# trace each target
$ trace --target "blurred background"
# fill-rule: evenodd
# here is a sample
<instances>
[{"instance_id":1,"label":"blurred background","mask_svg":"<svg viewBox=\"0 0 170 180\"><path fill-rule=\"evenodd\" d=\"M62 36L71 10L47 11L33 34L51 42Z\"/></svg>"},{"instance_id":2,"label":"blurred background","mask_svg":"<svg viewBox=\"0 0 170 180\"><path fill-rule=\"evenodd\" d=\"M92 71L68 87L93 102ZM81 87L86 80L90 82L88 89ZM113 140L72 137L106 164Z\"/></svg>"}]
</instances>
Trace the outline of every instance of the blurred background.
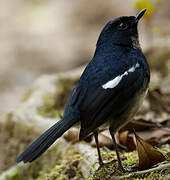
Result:
<instances>
[{"instance_id":1,"label":"blurred background","mask_svg":"<svg viewBox=\"0 0 170 180\"><path fill-rule=\"evenodd\" d=\"M6 0L0 2L0 60L0 113L9 112L15 109L18 104L21 100L24 94L36 78L43 74L48 74L66 71L85 64L91 60L95 49L95 45L99 34L104 25L110 20L116 17L124 15L133 15L139 10L145 7L147 8L147 13L143 20L140 23L140 28L139 28L141 44L148 57L152 67L158 71L163 72L164 76L167 72L167 64L170 57L170 13L169 9L170 5L170 0L115 0L111 1L95 0L92 1L88 0L29 0ZM153 51L153 49L158 47L161 51ZM153 54L153 52L160 53L157 55ZM162 59L157 57L166 57Z\"/></svg>"},{"instance_id":2,"label":"blurred background","mask_svg":"<svg viewBox=\"0 0 170 180\"><path fill-rule=\"evenodd\" d=\"M17 168L11 176L18 180L25 179L29 176L31 180L41 176L37 180L41 179L42 170L47 164L50 171L57 163L66 164L66 172L74 172L74 178L80 172L78 167L73 169L73 164L71 160L65 161L55 152L59 150L63 152L65 148L79 147L80 142L73 145L64 141L78 142L79 128L72 128L64 135L64 139L60 138L61 142L55 145L54 153L42 156L45 159L34 163L29 166L30 170L20 171L19 172L15 162L17 157L33 140L39 136L41 132L49 127L60 118L68 96L79 76L82 69L91 59L95 50L95 46L100 32L108 21L120 16L130 16L134 15L141 9L146 8L147 11L139 24L139 36L141 45L144 53L147 58L151 68L151 80L149 92L143 104L134 121L130 123L119 132L117 138L118 142L122 145L121 148L127 151L132 151L136 148L133 138L133 129L135 129L138 135L151 145L166 148L168 153L170 149L170 112L170 9L170 0L114 0L110 1L98 0L9 0L0 1L0 173L4 172L14 166ZM99 140L99 146L114 149L111 138L107 130L100 133ZM90 153L97 152L91 146L96 146L93 136L86 140L90 145L88 148ZM86 172L92 172L88 168L92 167L92 163L86 167L82 165L82 173ZM79 148L78 152L84 154L84 148ZM56 73L64 72L62 77ZM0 179L4 180L4 176L0 174ZM167 173L161 170L163 176ZM83 155L83 159L88 159ZM19 178L21 173L23 178ZM46 168L48 176L49 171ZM42 76L48 74L50 76Z\"/></svg>"}]
</instances>

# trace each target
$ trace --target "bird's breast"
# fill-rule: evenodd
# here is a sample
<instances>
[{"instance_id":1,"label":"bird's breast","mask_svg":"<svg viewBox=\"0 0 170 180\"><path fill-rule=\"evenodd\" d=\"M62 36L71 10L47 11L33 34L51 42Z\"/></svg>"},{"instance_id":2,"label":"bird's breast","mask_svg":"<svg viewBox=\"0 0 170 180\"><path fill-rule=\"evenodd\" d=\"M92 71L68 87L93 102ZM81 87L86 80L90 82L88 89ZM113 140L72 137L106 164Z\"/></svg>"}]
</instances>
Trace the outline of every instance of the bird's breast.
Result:
<instances>
[{"instance_id":1,"label":"bird's breast","mask_svg":"<svg viewBox=\"0 0 170 180\"><path fill-rule=\"evenodd\" d=\"M110 126L115 127L112 129L115 129L115 132L118 130L131 120L138 111L140 108L146 95L148 91L148 87L146 90L142 90L138 92L128 101L124 103L124 106L125 108L122 107L122 112L118 113L120 114L115 115L114 113L114 109L113 108L113 113L109 118Z\"/></svg>"}]
</instances>

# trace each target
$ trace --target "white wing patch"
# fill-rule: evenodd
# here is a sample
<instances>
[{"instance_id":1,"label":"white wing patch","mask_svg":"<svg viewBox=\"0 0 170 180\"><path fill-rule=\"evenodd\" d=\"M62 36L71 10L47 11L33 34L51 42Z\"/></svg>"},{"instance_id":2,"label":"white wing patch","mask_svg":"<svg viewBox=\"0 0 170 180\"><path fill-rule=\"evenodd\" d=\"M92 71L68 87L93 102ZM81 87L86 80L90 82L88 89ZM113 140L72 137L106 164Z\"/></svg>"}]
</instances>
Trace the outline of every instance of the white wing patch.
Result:
<instances>
[{"instance_id":1,"label":"white wing patch","mask_svg":"<svg viewBox=\"0 0 170 180\"><path fill-rule=\"evenodd\" d=\"M126 71L122 74L113 79L102 85L102 88L106 89L111 88L113 88L117 86L120 82L124 76L128 75L128 73L134 72L136 68L140 67L139 63L137 63L137 64Z\"/></svg>"}]
</instances>

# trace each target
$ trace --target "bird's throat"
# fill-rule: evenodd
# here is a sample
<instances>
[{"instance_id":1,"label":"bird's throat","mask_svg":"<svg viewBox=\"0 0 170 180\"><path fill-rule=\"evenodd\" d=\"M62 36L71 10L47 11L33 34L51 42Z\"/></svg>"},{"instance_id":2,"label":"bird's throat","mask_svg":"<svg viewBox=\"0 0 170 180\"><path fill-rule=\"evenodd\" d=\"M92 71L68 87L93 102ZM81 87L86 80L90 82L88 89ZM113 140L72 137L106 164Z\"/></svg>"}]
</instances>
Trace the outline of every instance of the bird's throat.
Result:
<instances>
[{"instance_id":1,"label":"bird's throat","mask_svg":"<svg viewBox=\"0 0 170 180\"><path fill-rule=\"evenodd\" d=\"M141 49L138 37L132 37L132 47L136 49Z\"/></svg>"}]
</instances>

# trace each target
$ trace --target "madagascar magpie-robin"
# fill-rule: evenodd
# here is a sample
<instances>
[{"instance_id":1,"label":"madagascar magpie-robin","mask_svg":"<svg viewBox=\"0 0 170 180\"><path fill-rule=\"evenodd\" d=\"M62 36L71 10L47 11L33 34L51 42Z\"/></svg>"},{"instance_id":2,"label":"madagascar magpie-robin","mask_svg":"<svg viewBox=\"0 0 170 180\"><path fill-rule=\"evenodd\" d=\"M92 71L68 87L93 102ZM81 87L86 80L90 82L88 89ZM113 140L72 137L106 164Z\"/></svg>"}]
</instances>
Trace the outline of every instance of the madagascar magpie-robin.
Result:
<instances>
[{"instance_id":1,"label":"madagascar magpie-robin","mask_svg":"<svg viewBox=\"0 0 170 180\"><path fill-rule=\"evenodd\" d=\"M115 146L118 162L118 169L123 170L116 143L114 136L115 132L117 131L133 117L138 110L146 94L150 78L150 72L149 67L140 47L138 39L138 33L137 28L138 22L145 13L146 9L143 9L134 16L125 16L109 21L103 29L96 44L96 50L92 59L85 69L79 80L68 99L68 101L65 107L63 118L46 131L37 139L18 157L17 162L24 161L24 163L31 162L40 156L44 152L65 132L76 123L80 121L81 125L79 139L83 139L91 133L94 133L98 152L99 162L101 166L103 163L100 153L98 142L98 128L102 125L106 123L109 125L109 130Z\"/></svg>"}]
</instances>

